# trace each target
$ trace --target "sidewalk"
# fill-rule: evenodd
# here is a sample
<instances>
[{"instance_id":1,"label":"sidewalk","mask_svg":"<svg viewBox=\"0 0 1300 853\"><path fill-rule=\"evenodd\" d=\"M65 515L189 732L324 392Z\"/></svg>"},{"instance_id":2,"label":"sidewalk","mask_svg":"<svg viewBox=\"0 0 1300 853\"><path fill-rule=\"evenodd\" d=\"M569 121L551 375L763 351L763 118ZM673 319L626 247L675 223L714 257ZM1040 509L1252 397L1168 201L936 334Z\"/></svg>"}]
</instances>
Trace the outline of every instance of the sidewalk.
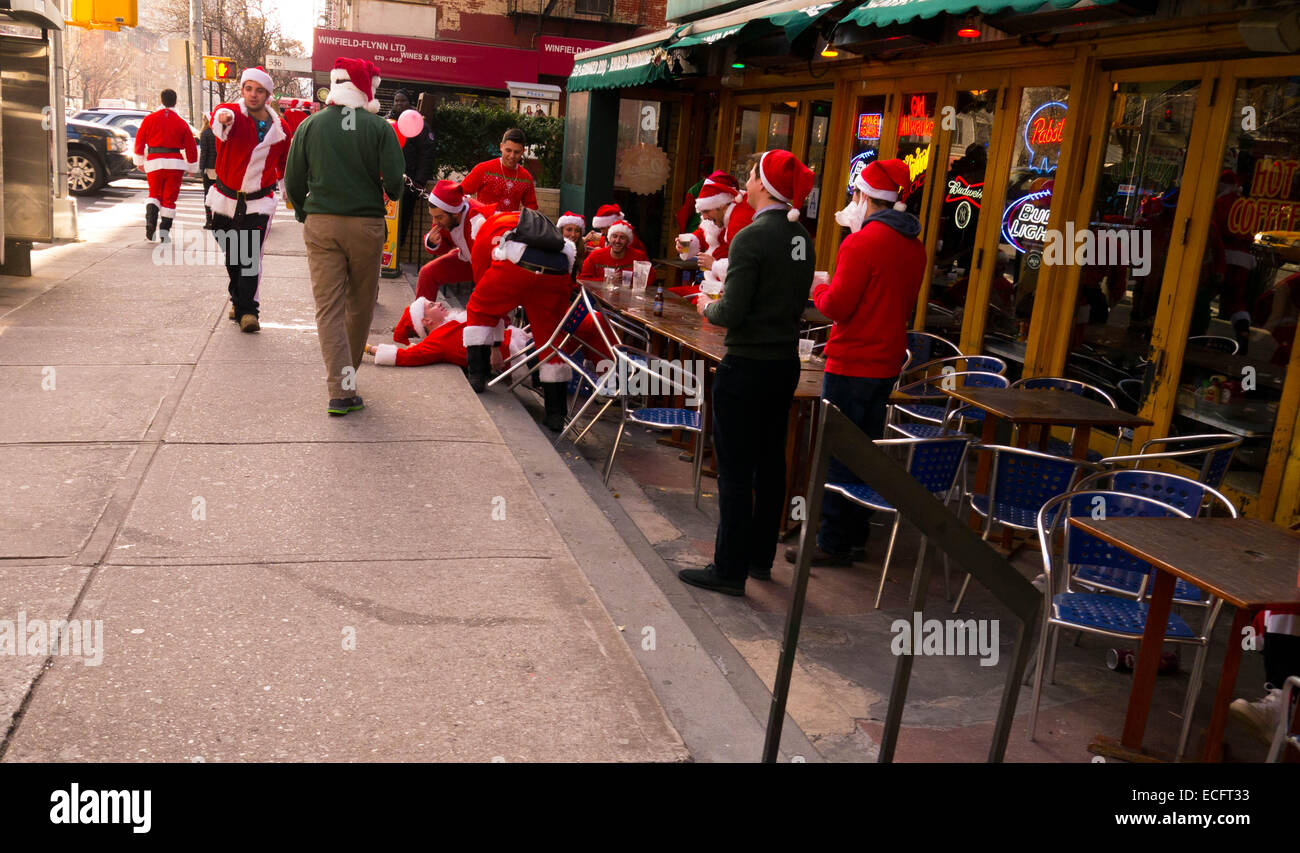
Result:
<instances>
[{"instance_id":1,"label":"sidewalk","mask_svg":"<svg viewBox=\"0 0 1300 853\"><path fill-rule=\"evenodd\" d=\"M0 278L0 376L13 396L0 422L0 620L102 619L102 664L65 654L0 655L0 759L11 761L452 760L485 761L682 761L691 757L621 635L554 526L497 427L454 366L407 371L361 367L357 382L368 408L343 418L329 418L301 228L282 210L271 229L261 295L263 332L248 336L226 319L225 271L219 266L155 266L131 206L130 225L85 229L82 243L38 251L32 280ZM390 328L411 295L401 279L382 281L374 329Z\"/></svg>"}]
</instances>

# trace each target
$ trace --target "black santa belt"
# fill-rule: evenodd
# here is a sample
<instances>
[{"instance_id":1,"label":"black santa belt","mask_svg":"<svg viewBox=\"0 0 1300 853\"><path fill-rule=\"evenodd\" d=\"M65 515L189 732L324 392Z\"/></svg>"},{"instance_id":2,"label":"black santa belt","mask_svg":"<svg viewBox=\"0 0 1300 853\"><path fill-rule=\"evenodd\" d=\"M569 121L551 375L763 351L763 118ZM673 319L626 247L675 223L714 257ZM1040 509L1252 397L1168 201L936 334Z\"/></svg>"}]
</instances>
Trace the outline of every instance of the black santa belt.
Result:
<instances>
[{"instance_id":1,"label":"black santa belt","mask_svg":"<svg viewBox=\"0 0 1300 853\"><path fill-rule=\"evenodd\" d=\"M242 220L247 212L246 202L264 198L273 194L276 187L274 183L253 192L238 191L227 185L218 178L214 184L219 193L236 201L233 219Z\"/></svg>"},{"instance_id":2,"label":"black santa belt","mask_svg":"<svg viewBox=\"0 0 1300 853\"><path fill-rule=\"evenodd\" d=\"M161 147L149 146L148 149L149 154L163 153L170 154L174 154L181 153L181 149L170 147Z\"/></svg>"}]
</instances>

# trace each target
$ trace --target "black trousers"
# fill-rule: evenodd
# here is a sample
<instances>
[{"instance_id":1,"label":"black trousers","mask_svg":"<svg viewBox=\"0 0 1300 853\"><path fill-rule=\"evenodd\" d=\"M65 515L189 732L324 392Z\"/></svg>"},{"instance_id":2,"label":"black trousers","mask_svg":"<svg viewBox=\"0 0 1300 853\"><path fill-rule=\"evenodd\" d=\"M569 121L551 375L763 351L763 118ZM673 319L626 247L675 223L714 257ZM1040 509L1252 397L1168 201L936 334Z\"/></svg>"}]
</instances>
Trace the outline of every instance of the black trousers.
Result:
<instances>
[{"instance_id":1,"label":"black trousers","mask_svg":"<svg viewBox=\"0 0 1300 853\"><path fill-rule=\"evenodd\" d=\"M720 576L735 580L745 580L750 568L770 568L775 556L784 504L786 467L785 448L789 415L800 372L800 363L793 353L789 359L763 360L727 355L718 367L712 390L713 443L717 465L720 518L715 542L714 567Z\"/></svg>"},{"instance_id":2,"label":"black trousers","mask_svg":"<svg viewBox=\"0 0 1300 853\"><path fill-rule=\"evenodd\" d=\"M884 378L849 377L828 372L824 374L823 397L838 407L844 415L873 439L883 438L889 396L898 377ZM867 543L873 511L862 507L830 491L824 493L817 545L826 553L844 554ZM827 483L857 484L861 481L833 456L828 467Z\"/></svg>"},{"instance_id":3,"label":"black trousers","mask_svg":"<svg viewBox=\"0 0 1300 853\"><path fill-rule=\"evenodd\" d=\"M407 237L411 225L411 221L417 210L415 204L420 195L417 191L409 187L405 187L399 202L399 249L405 249Z\"/></svg>"},{"instance_id":4,"label":"black trousers","mask_svg":"<svg viewBox=\"0 0 1300 853\"><path fill-rule=\"evenodd\" d=\"M227 216L214 213L212 219L214 235L225 256L229 281L228 290L237 318L246 314L259 315L258 295L260 280L262 250L270 218L263 214L247 214L238 222Z\"/></svg>"}]
</instances>

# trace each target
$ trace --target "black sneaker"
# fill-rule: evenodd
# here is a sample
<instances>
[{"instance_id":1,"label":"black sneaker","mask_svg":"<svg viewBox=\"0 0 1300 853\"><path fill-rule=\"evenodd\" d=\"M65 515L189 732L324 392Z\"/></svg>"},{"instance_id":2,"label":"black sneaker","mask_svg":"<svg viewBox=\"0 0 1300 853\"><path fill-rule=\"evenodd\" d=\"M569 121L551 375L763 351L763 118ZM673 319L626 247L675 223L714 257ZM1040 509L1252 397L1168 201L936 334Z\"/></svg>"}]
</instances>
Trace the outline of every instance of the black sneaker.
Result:
<instances>
[{"instance_id":1,"label":"black sneaker","mask_svg":"<svg viewBox=\"0 0 1300 853\"><path fill-rule=\"evenodd\" d=\"M744 596L745 579L735 580L724 578L717 574L714 564L710 564L704 569L687 569L679 571L678 576L684 583L709 590L735 596Z\"/></svg>"},{"instance_id":2,"label":"black sneaker","mask_svg":"<svg viewBox=\"0 0 1300 853\"><path fill-rule=\"evenodd\" d=\"M331 398L328 403L327 412L332 416L344 416L351 410L350 405L352 398Z\"/></svg>"},{"instance_id":3,"label":"black sneaker","mask_svg":"<svg viewBox=\"0 0 1300 853\"><path fill-rule=\"evenodd\" d=\"M362 410L364 407L363 399L359 396L355 395L346 399L349 412Z\"/></svg>"},{"instance_id":4,"label":"black sneaker","mask_svg":"<svg viewBox=\"0 0 1300 853\"><path fill-rule=\"evenodd\" d=\"M836 554L823 551L819 546L814 546L810 562L812 566L848 567L853 563L853 556L851 551L840 554ZM794 564L798 562L798 545L791 545L786 548L784 555L787 562Z\"/></svg>"}]
</instances>

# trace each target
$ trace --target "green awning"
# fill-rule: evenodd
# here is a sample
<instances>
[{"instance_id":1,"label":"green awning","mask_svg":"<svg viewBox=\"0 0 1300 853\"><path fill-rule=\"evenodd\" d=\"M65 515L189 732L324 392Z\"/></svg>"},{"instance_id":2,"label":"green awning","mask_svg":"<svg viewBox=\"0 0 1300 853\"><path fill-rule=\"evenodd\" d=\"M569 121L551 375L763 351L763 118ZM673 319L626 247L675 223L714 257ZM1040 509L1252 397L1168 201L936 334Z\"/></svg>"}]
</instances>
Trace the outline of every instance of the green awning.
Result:
<instances>
[{"instance_id":1,"label":"green awning","mask_svg":"<svg viewBox=\"0 0 1300 853\"><path fill-rule=\"evenodd\" d=\"M916 18L927 19L942 13L960 15L976 12L991 14L1007 11L1027 13L1049 5L1057 9L1064 9L1077 5L1081 0L987 0L972 2L968 0L869 0L845 16L844 21L863 27L875 26L880 27L904 23ZM1090 0L1095 5L1110 5L1116 0Z\"/></svg>"},{"instance_id":2,"label":"green awning","mask_svg":"<svg viewBox=\"0 0 1300 853\"><path fill-rule=\"evenodd\" d=\"M828 12L841 4L842 0L832 2L810 3L792 9L789 2L768 2L744 10L753 16L743 20L735 20L737 12L695 22L690 34L669 45L670 48L682 48L703 45L713 45L723 41L743 42L782 29L788 41L792 42ZM728 26L711 26L710 21L733 19Z\"/></svg>"},{"instance_id":3,"label":"green awning","mask_svg":"<svg viewBox=\"0 0 1300 853\"><path fill-rule=\"evenodd\" d=\"M649 84L670 78L663 44L683 28L679 27L664 34L663 38L640 44L626 49L576 61L567 83L567 90L571 92L607 88L622 88Z\"/></svg>"}]
</instances>

